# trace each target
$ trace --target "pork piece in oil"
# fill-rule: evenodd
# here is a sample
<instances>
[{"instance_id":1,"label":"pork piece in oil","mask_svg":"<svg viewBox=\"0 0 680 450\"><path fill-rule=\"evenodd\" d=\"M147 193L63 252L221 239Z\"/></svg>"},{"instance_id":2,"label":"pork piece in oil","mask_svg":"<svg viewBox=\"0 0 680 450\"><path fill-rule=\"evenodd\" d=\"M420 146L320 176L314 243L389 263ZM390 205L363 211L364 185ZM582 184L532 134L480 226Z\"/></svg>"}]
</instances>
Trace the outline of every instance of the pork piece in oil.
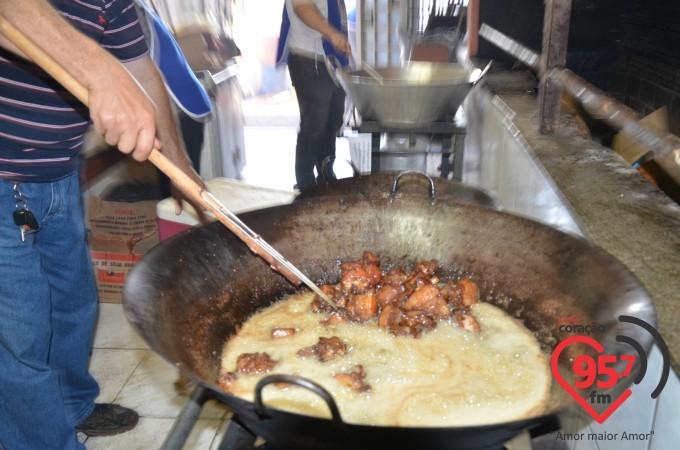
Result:
<instances>
[{"instance_id":1,"label":"pork piece in oil","mask_svg":"<svg viewBox=\"0 0 680 450\"><path fill-rule=\"evenodd\" d=\"M353 321L358 322L364 322L376 316L378 312L378 304L374 290L371 289L363 293L354 295L350 297L347 303L346 309L348 317Z\"/></svg>"},{"instance_id":2,"label":"pork piece in oil","mask_svg":"<svg viewBox=\"0 0 680 450\"><path fill-rule=\"evenodd\" d=\"M438 320L452 320L464 330L473 332L481 330L479 324L470 313L470 307L479 302L479 291L476 283L468 278L442 283L438 275L439 263L435 260L426 260L418 262L410 273L399 267L393 267L383 275L379 259L372 252L364 252L361 259L341 264L341 281L336 285L325 285L320 288L345 311L344 318L354 322L364 322L377 317L378 326L396 335L419 337L422 333L435 328ZM332 308L316 295L310 308L316 312L332 312ZM340 315L333 313L337 318L330 317L321 323L328 325L341 322Z\"/></svg>"},{"instance_id":3,"label":"pork piece in oil","mask_svg":"<svg viewBox=\"0 0 680 450\"><path fill-rule=\"evenodd\" d=\"M379 266L380 262L378 258L371 252L364 252L361 260L342 264L341 266L342 276L340 284L343 292L347 294L356 294L363 293L372 288L374 288L382 281L382 271Z\"/></svg>"},{"instance_id":4,"label":"pork piece in oil","mask_svg":"<svg viewBox=\"0 0 680 450\"><path fill-rule=\"evenodd\" d=\"M463 303L466 306L470 306L479 303L479 290L477 284L468 278L464 278L458 281L458 289L460 290Z\"/></svg>"},{"instance_id":5,"label":"pork piece in oil","mask_svg":"<svg viewBox=\"0 0 680 450\"><path fill-rule=\"evenodd\" d=\"M401 305L403 301L407 298L406 291L405 287L401 284L389 284L385 285L382 285L380 289L377 291L376 298L379 308L383 308L388 305L393 304L397 305Z\"/></svg>"},{"instance_id":6,"label":"pork piece in oil","mask_svg":"<svg viewBox=\"0 0 680 450\"><path fill-rule=\"evenodd\" d=\"M337 312L333 312L325 319L320 322L323 326L332 326L347 322L347 320L341 315Z\"/></svg>"},{"instance_id":7,"label":"pork piece in oil","mask_svg":"<svg viewBox=\"0 0 680 450\"><path fill-rule=\"evenodd\" d=\"M457 326L467 331L473 332L477 332L481 331L481 328L474 316L468 313L456 312L453 317L453 319Z\"/></svg>"},{"instance_id":8,"label":"pork piece in oil","mask_svg":"<svg viewBox=\"0 0 680 450\"><path fill-rule=\"evenodd\" d=\"M371 388L370 384L366 383L365 379L366 375L365 371L362 365L356 365L351 372L335 374L334 378L344 386L358 393L366 392L370 392Z\"/></svg>"},{"instance_id":9,"label":"pork piece in oil","mask_svg":"<svg viewBox=\"0 0 680 450\"><path fill-rule=\"evenodd\" d=\"M439 263L435 260L430 260L426 261L422 261L417 264L414 269L414 272L420 272L430 277L434 276L438 272L439 268Z\"/></svg>"},{"instance_id":10,"label":"pork piece in oil","mask_svg":"<svg viewBox=\"0 0 680 450\"><path fill-rule=\"evenodd\" d=\"M414 291L426 285L433 284L429 276L422 272L417 271L413 271L409 278L405 281L404 286L409 293L409 294Z\"/></svg>"},{"instance_id":11,"label":"pork piece in oil","mask_svg":"<svg viewBox=\"0 0 680 450\"><path fill-rule=\"evenodd\" d=\"M415 290L403 304L403 309L407 311L412 310L416 310L423 311L435 318L445 318L449 316L450 311L446 302L442 296L439 288L433 284L429 284Z\"/></svg>"},{"instance_id":12,"label":"pork piece in oil","mask_svg":"<svg viewBox=\"0 0 680 450\"><path fill-rule=\"evenodd\" d=\"M274 360L266 353L261 353L245 353L238 356L236 364L237 365L236 372L242 374L259 374L268 372L276 366L278 362Z\"/></svg>"},{"instance_id":13,"label":"pork piece in oil","mask_svg":"<svg viewBox=\"0 0 680 450\"><path fill-rule=\"evenodd\" d=\"M348 350L344 342L336 336L331 337L320 337L318 343L312 346L303 348L298 351L296 355L303 357L308 357L315 356L320 362L325 362L337 357L345 355Z\"/></svg>"},{"instance_id":14,"label":"pork piece in oil","mask_svg":"<svg viewBox=\"0 0 680 450\"><path fill-rule=\"evenodd\" d=\"M222 374L221 374L218 380L218 386L224 391L230 393L232 392L231 388L233 384L238 378L236 372L227 372Z\"/></svg>"},{"instance_id":15,"label":"pork piece in oil","mask_svg":"<svg viewBox=\"0 0 680 450\"><path fill-rule=\"evenodd\" d=\"M277 339L284 338L292 336L296 334L296 329L294 328L288 328L274 327L271 331L271 336L273 339Z\"/></svg>"},{"instance_id":16,"label":"pork piece in oil","mask_svg":"<svg viewBox=\"0 0 680 450\"><path fill-rule=\"evenodd\" d=\"M408 312L394 305L389 305L382 310L378 319L378 327L389 330L394 336L410 336L416 338L420 337L422 333L434 329L437 323L433 317L422 311L414 310Z\"/></svg>"},{"instance_id":17,"label":"pork piece in oil","mask_svg":"<svg viewBox=\"0 0 680 450\"><path fill-rule=\"evenodd\" d=\"M403 287L404 284L408 278L408 274L400 267L396 267L391 269L383 276L382 283L383 287L387 285Z\"/></svg>"},{"instance_id":18,"label":"pork piece in oil","mask_svg":"<svg viewBox=\"0 0 680 450\"><path fill-rule=\"evenodd\" d=\"M322 285L320 287L321 291L333 301L340 308L344 308L347 303L347 297L341 290L339 285ZM334 312L335 310L332 305L331 305L319 296L315 294L311 306L311 310L316 313Z\"/></svg>"},{"instance_id":19,"label":"pork piece in oil","mask_svg":"<svg viewBox=\"0 0 680 450\"><path fill-rule=\"evenodd\" d=\"M452 281L441 288L442 294L447 303L453 308L461 308L467 306L471 306L479 302L479 292L477 284L469 278L463 278L458 281Z\"/></svg>"},{"instance_id":20,"label":"pork piece in oil","mask_svg":"<svg viewBox=\"0 0 680 450\"><path fill-rule=\"evenodd\" d=\"M236 371L232 372L226 372L220 375L218 382L219 387L226 392L232 392L231 387L238 378L238 374L258 374L268 372L276 366L278 362L274 360L266 353L243 353L237 358L236 367Z\"/></svg>"}]
</instances>

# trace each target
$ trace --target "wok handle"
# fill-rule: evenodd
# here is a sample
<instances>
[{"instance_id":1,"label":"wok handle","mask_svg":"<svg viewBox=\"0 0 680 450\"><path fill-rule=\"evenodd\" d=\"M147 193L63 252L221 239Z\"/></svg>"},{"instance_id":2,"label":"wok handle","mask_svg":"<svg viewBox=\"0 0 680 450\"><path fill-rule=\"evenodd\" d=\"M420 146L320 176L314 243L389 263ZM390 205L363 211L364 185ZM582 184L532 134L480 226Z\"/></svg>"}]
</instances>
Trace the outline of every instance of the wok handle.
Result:
<instances>
[{"instance_id":1,"label":"wok handle","mask_svg":"<svg viewBox=\"0 0 680 450\"><path fill-rule=\"evenodd\" d=\"M255 388L255 413L262 418L268 418L271 416L267 411L262 399L262 391L266 385L277 383L283 383L292 384L306 389L318 395L327 405L331 413L333 423L338 426L346 426L346 424L342 419L337 405L331 394L327 390L317 383L313 381L296 375L284 374L274 374L262 378L257 384Z\"/></svg>"},{"instance_id":2,"label":"wok handle","mask_svg":"<svg viewBox=\"0 0 680 450\"><path fill-rule=\"evenodd\" d=\"M213 196L201 187L158 150L154 148L148 159L177 185L184 194L206 209L214 213L218 220L247 244L251 251L260 256L295 285L300 285L302 281L301 277L290 268L290 263L277 253L257 235L249 229L232 213ZM57 62L2 16L0 16L0 32L36 64L48 73L85 105L89 105L89 93L85 87L69 73Z\"/></svg>"},{"instance_id":3,"label":"wok handle","mask_svg":"<svg viewBox=\"0 0 680 450\"><path fill-rule=\"evenodd\" d=\"M337 59L334 55L327 55L325 59L325 65L329 74L332 80L336 87L342 87L336 73L339 67L339 63Z\"/></svg>"},{"instance_id":4,"label":"wok handle","mask_svg":"<svg viewBox=\"0 0 680 450\"><path fill-rule=\"evenodd\" d=\"M349 94L341 84L337 74L340 69L338 59L333 55L327 55L324 60L327 71L331 80L337 88L342 88L349 100L349 105L343 118L343 122L340 128L340 136L348 126L354 110L354 104Z\"/></svg>"},{"instance_id":5,"label":"wok handle","mask_svg":"<svg viewBox=\"0 0 680 450\"><path fill-rule=\"evenodd\" d=\"M435 187L434 182L430 176L423 172L414 170L410 170L401 172L395 179L392 186L391 190L389 194L390 202L393 201L397 193L399 183L404 176L416 176L424 177L427 179L429 186L429 196L430 204L434 205L436 200Z\"/></svg>"}]
</instances>

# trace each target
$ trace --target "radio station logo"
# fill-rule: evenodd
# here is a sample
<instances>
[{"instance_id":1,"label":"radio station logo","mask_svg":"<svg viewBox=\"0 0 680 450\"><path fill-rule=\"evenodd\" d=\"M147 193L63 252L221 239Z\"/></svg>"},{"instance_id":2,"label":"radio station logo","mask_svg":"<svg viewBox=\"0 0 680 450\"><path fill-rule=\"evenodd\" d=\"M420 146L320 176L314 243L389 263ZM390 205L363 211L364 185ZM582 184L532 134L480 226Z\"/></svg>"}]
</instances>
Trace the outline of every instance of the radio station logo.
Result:
<instances>
[{"instance_id":1,"label":"radio station logo","mask_svg":"<svg viewBox=\"0 0 680 450\"><path fill-rule=\"evenodd\" d=\"M612 398L611 390L622 380L630 376L635 363L639 361L639 369L633 381L634 384L639 384L645 376L647 367L647 355L641 345L631 337L623 335L616 335L616 341L627 344L635 351L631 354L613 355L607 354L605 348L589 334L604 331L599 324L579 325L576 318L565 318L560 321L560 331L567 333L579 332L583 334L574 334L561 341L552 353L551 366L553 377L576 401L591 417L601 424L609 418L632 394L631 389L626 389L616 398ZM651 398L657 398L665 386L670 372L670 360L668 348L660 333L646 321L630 316L622 315L617 319L621 322L630 323L642 328L652 335L663 356L663 367L659 382L651 394ZM574 380L571 384L559 371L559 358L563 351L573 344L585 344L595 351L594 355L584 354L575 357L570 368L573 372ZM624 367L620 371L615 367Z\"/></svg>"}]
</instances>

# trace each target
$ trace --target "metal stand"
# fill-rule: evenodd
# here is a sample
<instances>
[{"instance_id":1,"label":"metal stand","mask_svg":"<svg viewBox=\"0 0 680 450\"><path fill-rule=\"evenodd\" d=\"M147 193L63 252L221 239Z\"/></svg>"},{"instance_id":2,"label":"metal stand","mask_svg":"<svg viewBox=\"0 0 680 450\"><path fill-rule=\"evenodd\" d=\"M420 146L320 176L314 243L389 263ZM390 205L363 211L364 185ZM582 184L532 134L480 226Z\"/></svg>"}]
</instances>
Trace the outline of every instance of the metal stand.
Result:
<instances>
[{"instance_id":1,"label":"metal stand","mask_svg":"<svg viewBox=\"0 0 680 450\"><path fill-rule=\"evenodd\" d=\"M182 450L206 402L217 397L212 391L198 384L194 389L189 399L178 416L160 448L160 450ZM248 450L255 449L256 437L240 424L237 416L232 416L225 434L217 450ZM260 446L258 450L266 450L266 446Z\"/></svg>"},{"instance_id":2,"label":"metal stand","mask_svg":"<svg viewBox=\"0 0 680 450\"><path fill-rule=\"evenodd\" d=\"M440 178L448 178L452 168L450 160L451 154L453 154L453 179L462 180L464 143L467 128L458 126L453 121L447 122L434 122L417 125L392 125L369 121L364 121L354 129L361 133L371 133L372 137L371 145L372 161L371 172L380 172L380 158L374 157L382 154L404 154L409 152L380 152L380 142L382 133L408 134L411 142L414 135L435 135L442 139L440 174Z\"/></svg>"},{"instance_id":3,"label":"metal stand","mask_svg":"<svg viewBox=\"0 0 680 450\"><path fill-rule=\"evenodd\" d=\"M207 389L198 384L194 389L190 398L183 408L170 431L165 440L160 448L162 450L182 450L186 441L198 418L205 403L214 397L212 393Z\"/></svg>"},{"instance_id":4,"label":"metal stand","mask_svg":"<svg viewBox=\"0 0 680 450\"><path fill-rule=\"evenodd\" d=\"M230 422L226 432L217 450L253 450L257 448L259 450L267 450L266 445L258 446L256 447L257 438L240 424L235 416Z\"/></svg>"},{"instance_id":5,"label":"metal stand","mask_svg":"<svg viewBox=\"0 0 680 450\"><path fill-rule=\"evenodd\" d=\"M190 398L178 417L162 445L160 450L182 450L195 424L206 401L217 398L213 392L197 384ZM502 450L567 450L564 441L555 441L554 433L561 429L557 419L553 420L535 428L529 433L508 443ZM267 450L267 445L257 445L257 438L246 428L240 424L238 416L233 416L217 450Z\"/></svg>"}]
</instances>

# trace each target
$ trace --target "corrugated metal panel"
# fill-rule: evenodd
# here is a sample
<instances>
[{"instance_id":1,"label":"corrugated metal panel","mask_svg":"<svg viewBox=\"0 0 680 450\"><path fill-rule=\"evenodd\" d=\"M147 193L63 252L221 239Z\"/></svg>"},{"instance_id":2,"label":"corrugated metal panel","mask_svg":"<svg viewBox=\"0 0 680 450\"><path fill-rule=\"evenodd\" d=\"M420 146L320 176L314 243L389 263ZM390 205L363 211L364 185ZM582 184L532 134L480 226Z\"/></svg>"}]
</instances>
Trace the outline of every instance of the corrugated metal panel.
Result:
<instances>
[{"instance_id":1,"label":"corrugated metal panel","mask_svg":"<svg viewBox=\"0 0 680 450\"><path fill-rule=\"evenodd\" d=\"M370 65L378 67L397 66L401 64L399 31L400 25L400 2L396 0L359 0L357 4L357 27L359 54L355 56L358 62L365 62Z\"/></svg>"}]
</instances>

